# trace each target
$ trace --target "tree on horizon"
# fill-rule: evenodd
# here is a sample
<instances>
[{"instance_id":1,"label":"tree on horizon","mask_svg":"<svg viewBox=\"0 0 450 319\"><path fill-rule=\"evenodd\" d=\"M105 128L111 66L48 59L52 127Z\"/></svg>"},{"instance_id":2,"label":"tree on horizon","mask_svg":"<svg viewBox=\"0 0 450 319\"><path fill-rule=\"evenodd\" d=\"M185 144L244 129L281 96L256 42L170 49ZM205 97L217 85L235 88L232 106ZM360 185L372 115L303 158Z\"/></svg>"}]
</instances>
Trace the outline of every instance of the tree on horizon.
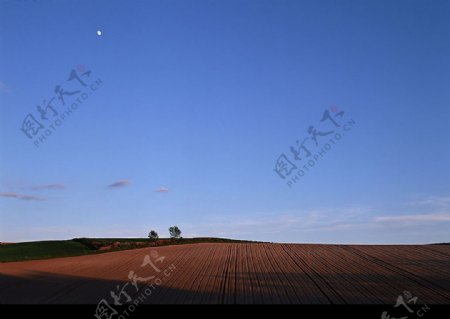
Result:
<instances>
[{"instance_id":1,"label":"tree on horizon","mask_svg":"<svg viewBox=\"0 0 450 319\"><path fill-rule=\"evenodd\" d=\"M154 230L151 230L148 235L148 238L151 240L157 240L159 237L158 233Z\"/></svg>"},{"instance_id":2,"label":"tree on horizon","mask_svg":"<svg viewBox=\"0 0 450 319\"><path fill-rule=\"evenodd\" d=\"M169 228L170 237L173 239L179 239L181 235L181 230L176 226L174 226Z\"/></svg>"}]
</instances>

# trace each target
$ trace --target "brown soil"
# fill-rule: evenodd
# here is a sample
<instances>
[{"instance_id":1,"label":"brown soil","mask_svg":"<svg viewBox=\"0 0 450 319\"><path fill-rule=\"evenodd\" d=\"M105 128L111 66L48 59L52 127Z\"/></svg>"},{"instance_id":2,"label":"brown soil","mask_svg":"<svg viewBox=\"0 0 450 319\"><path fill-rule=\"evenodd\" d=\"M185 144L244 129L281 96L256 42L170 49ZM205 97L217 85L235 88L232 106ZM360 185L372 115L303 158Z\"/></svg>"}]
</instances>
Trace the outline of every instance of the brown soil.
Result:
<instances>
[{"instance_id":1,"label":"brown soil","mask_svg":"<svg viewBox=\"0 0 450 319\"><path fill-rule=\"evenodd\" d=\"M395 246L272 244L226 244L206 243L146 248L113 252L103 254L35 261L0 263L0 303L81 303L96 304L104 298L112 305L111 292L129 282L126 291L131 297L137 298L152 284L156 289L151 288L152 292L141 303L265 303L326 304L330 303L371 304L385 304L394 305L398 296L407 291L418 297L419 302L429 304L450 303L450 246ZM131 270L139 277L149 279L145 282L138 282L138 292L127 277ZM146 254L150 256L160 273L148 265L141 267ZM164 255L162 263L155 260Z\"/></svg>"}]
</instances>

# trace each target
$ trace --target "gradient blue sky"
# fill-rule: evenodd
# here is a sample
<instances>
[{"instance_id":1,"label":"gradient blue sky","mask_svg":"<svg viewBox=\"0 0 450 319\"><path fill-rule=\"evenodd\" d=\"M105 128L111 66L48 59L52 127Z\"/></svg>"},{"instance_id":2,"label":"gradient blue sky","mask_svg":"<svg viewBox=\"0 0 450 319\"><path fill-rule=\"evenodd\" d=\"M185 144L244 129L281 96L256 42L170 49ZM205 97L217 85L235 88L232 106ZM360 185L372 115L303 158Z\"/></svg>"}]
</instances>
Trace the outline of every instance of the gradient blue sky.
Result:
<instances>
[{"instance_id":1,"label":"gradient blue sky","mask_svg":"<svg viewBox=\"0 0 450 319\"><path fill-rule=\"evenodd\" d=\"M186 236L215 236L281 242L344 243L422 243L450 241L450 107L450 1L129 1L1 1L0 6L0 241L19 241L81 237L145 237L151 228L166 236L168 227L177 224ZM318 124L324 111L334 104L357 123L292 189L273 170L277 158L299 139L307 136L307 127ZM35 113L38 104L53 97L55 84L65 85L70 71L80 64L92 71L89 81L100 78L104 83L38 148L19 130L27 113ZM65 109L55 102L57 112Z\"/></svg>"}]
</instances>

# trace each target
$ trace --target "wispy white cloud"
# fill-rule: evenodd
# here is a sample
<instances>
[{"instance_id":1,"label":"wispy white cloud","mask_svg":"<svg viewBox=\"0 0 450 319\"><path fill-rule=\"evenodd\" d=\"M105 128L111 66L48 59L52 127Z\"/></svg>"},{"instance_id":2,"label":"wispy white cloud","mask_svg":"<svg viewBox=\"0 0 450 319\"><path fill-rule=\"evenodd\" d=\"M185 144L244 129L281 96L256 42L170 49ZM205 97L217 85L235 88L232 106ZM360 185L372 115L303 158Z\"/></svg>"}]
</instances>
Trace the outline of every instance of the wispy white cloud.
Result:
<instances>
[{"instance_id":1,"label":"wispy white cloud","mask_svg":"<svg viewBox=\"0 0 450 319\"><path fill-rule=\"evenodd\" d=\"M65 189L65 185L61 184L46 184L42 185L36 185L28 187L30 189L35 191L46 190L61 190Z\"/></svg>"},{"instance_id":2,"label":"wispy white cloud","mask_svg":"<svg viewBox=\"0 0 450 319\"><path fill-rule=\"evenodd\" d=\"M165 187L160 187L156 189L155 192L164 193L170 192L169 191L169 189Z\"/></svg>"},{"instance_id":3,"label":"wispy white cloud","mask_svg":"<svg viewBox=\"0 0 450 319\"><path fill-rule=\"evenodd\" d=\"M383 223L390 222L414 223L423 222L441 222L450 221L450 213L432 213L430 214L422 214L406 215L384 216L376 217L374 221Z\"/></svg>"},{"instance_id":4,"label":"wispy white cloud","mask_svg":"<svg viewBox=\"0 0 450 319\"><path fill-rule=\"evenodd\" d=\"M115 188L122 188L127 186L131 183L130 182L129 180L121 180L114 182L109 185L108 184L108 188L112 189Z\"/></svg>"},{"instance_id":5,"label":"wispy white cloud","mask_svg":"<svg viewBox=\"0 0 450 319\"><path fill-rule=\"evenodd\" d=\"M0 195L0 197L15 198L13 199L24 200L44 200L44 198L30 195L16 193L14 192L1 192Z\"/></svg>"},{"instance_id":6,"label":"wispy white cloud","mask_svg":"<svg viewBox=\"0 0 450 319\"><path fill-rule=\"evenodd\" d=\"M409 205L423 207L427 206L431 208L450 208L450 197L439 197L433 196L425 199L414 201L409 203Z\"/></svg>"},{"instance_id":7,"label":"wispy white cloud","mask_svg":"<svg viewBox=\"0 0 450 319\"><path fill-rule=\"evenodd\" d=\"M247 236L258 234L277 234L293 232L306 232L333 231L361 227L367 220L370 209L361 207L347 207L340 209L323 209L282 213L262 217L244 218L240 217L218 218L200 223L189 225L189 235L194 234L202 233L209 236Z\"/></svg>"},{"instance_id":8,"label":"wispy white cloud","mask_svg":"<svg viewBox=\"0 0 450 319\"><path fill-rule=\"evenodd\" d=\"M2 181L0 187L10 190L15 189L13 190L30 191L55 190L62 190L66 188L66 185L65 185L61 183L44 183L40 184L30 183L26 181L21 180L18 180L14 181Z\"/></svg>"},{"instance_id":9,"label":"wispy white cloud","mask_svg":"<svg viewBox=\"0 0 450 319\"><path fill-rule=\"evenodd\" d=\"M404 214L388 215L376 217L375 222L386 224L390 222L396 222L408 227L412 225L416 225L422 223L437 223L450 221L450 196L430 196L426 198L413 201L407 203L407 206L411 208L414 213L409 212Z\"/></svg>"},{"instance_id":10,"label":"wispy white cloud","mask_svg":"<svg viewBox=\"0 0 450 319\"><path fill-rule=\"evenodd\" d=\"M381 231L387 228L404 229L418 226L425 224L441 223L450 221L450 209L442 209L450 206L450 201L445 198L434 198L421 201L420 204L434 205L434 210L426 206L416 214L407 213L403 214L377 214L376 208L363 207L326 208L322 209L292 211L288 213L280 213L262 217L242 218L241 217L216 219L190 225L188 229L194 233L202 233L213 236L249 236L271 234L283 234L292 232L305 233L318 233L350 231ZM445 205L448 201L449 205Z\"/></svg>"}]
</instances>

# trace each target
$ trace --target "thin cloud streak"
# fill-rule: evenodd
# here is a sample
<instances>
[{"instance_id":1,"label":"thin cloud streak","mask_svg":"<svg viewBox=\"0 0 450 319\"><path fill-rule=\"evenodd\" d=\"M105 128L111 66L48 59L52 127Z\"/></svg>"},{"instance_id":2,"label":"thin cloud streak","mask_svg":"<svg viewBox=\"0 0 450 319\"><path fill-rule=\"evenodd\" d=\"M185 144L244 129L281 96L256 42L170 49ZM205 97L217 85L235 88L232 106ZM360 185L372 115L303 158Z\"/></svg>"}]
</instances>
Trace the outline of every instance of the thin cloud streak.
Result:
<instances>
[{"instance_id":1,"label":"thin cloud streak","mask_svg":"<svg viewBox=\"0 0 450 319\"><path fill-rule=\"evenodd\" d=\"M374 216L374 209L361 207L348 207L339 209L323 209L307 211L299 211L288 214L280 215L274 215L266 217L246 218L225 218L207 221L204 223L194 224L190 225L190 231L198 233L208 232L212 235L231 236L251 236L265 234L277 234L297 232L328 232L351 231L372 231L385 229L386 227L400 229L406 229L412 227L416 227L425 224L441 223L450 221L450 212L437 209L431 212L414 214L377 216ZM433 200L433 203L445 203L445 199ZM440 208L443 205L435 205ZM216 230L211 233L211 229Z\"/></svg>"},{"instance_id":2,"label":"thin cloud streak","mask_svg":"<svg viewBox=\"0 0 450 319\"><path fill-rule=\"evenodd\" d=\"M426 206L442 208L445 207L450 208L450 197L429 197L429 198L422 200L416 201L409 203L410 205L417 206Z\"/></svg>"},{"instance_id":3,"label":"thin cloud streak","mask_svg":"<svg viewBox=\"0 0 450 319\"><path fill-rule=\"evenodd\" d=\"M278 234L295 232L328 231L335 231L368 226L367 224L369 209L361 207L350 207L341 209L325 209L306 212L299 211L295 213L291 213L282 215L273 215L265 217L255 218L224 218L191 225L191 231L201 233L206 232L210 233L212 229L216 230L210 235L231 236L237 236L261 234Z\"/></svg>"},{"instance_id":4,"label":"thin cloud streak","mask_svg":"<svg viewBox=\"0 0 450 319\"><path fill-rule=\"evenodd\" d=\"M45 185L41 185L31 186L28 188L35 191L46 190L61 190L65 189L65 185L61 184L47 184Z\"/></svg>"},{"instance_id":5,"label":"thin cloud streak","mask_svg":"<svg viewBox=\"0 0 450 319\"><path fill-rule=\"evenodd\" d=\"M405 223L422 222L441 222L450 221L450 213L434 213L430 214L426 214L406 215L386 216L382 216L375 218L374 222L383 222L381 223L390 222L401 222Z\"/></svg>"},{"instance_id":6,"label":"thin cloud streak","mask_svg":"<svg viewBox=\"0 0 450 319\"><path fill-rule=\"evenodd\" d=\"M128 186L130 183L130 181L128 180L121 180L117 181L109 185L108 184L108 188L112 189L113 188L120 188Z\"/></svg>"},{"instance_id":7,"label":"thin cloud streak","mask_svg":"<svg viewBox=\"0 0 450 319\"><path fill-rule=\"evenodd\" d=\"M16 193L14 192L1 192L0 195L0 197L12 198L20 200L43 200L45 199L40 197L29 195Z\"/></svg>"}]
</instances>

